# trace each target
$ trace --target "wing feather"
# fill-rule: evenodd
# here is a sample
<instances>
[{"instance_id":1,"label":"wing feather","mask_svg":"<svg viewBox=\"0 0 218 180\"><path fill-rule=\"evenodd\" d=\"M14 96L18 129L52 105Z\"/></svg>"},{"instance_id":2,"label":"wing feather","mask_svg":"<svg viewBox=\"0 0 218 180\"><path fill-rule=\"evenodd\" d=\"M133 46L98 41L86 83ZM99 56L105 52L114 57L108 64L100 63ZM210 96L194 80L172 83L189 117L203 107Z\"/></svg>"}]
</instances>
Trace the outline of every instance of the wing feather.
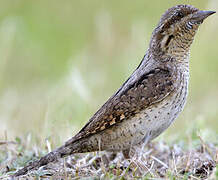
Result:
<instances>
[{"instance_id":1,"label":"wing feather","mask_svg":"<svg viewBox=\"0 0 218 180\"><path fill-rule=\"evenodd\" d=\"M132 82L132 83L128 84L128 80L124 83L122 87L97 111L89 121L81 130L78 134L71 139L68 143L72 143L74 141L87 137L91 135L102 131L112 126L117 123L127 120L142 110L147 108L152 105L163 100L167 96L175 89L174 85L176 80L172 78L174 77L173 72L168 69L155 68ZM124 85L128 85L128 87L124 89Z\"/></svg>"}]
</instances>

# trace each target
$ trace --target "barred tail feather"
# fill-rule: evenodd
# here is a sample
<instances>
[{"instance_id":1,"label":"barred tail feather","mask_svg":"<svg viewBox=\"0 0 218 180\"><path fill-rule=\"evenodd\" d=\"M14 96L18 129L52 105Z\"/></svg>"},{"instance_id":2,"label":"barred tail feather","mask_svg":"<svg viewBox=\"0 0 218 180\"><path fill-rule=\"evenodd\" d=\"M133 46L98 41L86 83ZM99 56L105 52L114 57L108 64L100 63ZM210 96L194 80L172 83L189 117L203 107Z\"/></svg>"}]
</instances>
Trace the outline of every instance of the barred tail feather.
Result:
<instances>
[{"instance_id":1,"label":"barred tail feather","mask_svg":"<svg viewBox=\"0 0 218 180\"><path fill-rule=\"evenodd\" d=\"M57 161L60 158L70 155L74 153L80 153L80 147L78 150L78 145L80 144L77 140L77 142L66 143L66 144L49 153L38 160L31 162L26 166L16 172L13 176L15 177L19 176L24 175L30 171L34 169L36 169L40 168L40 167L48 164L49 163Z\"/></svg>"}]
</instances>

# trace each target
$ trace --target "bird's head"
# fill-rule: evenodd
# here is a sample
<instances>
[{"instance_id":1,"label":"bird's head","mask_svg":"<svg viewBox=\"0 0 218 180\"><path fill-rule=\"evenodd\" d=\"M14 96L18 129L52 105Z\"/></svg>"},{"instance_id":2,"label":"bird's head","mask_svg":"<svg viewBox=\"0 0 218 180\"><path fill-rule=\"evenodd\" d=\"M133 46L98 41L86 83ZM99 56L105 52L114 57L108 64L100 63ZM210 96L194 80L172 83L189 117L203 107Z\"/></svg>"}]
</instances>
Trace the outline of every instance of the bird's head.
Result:
<instances>
[{"instance_id":1,"label":"bird's head","mask_svg":"<svg viewBox=\"0 0 218 180\"><path fill-rule=\"evenodd\" d=\"M188 52L194 38L196 32L198 28L203 22L207 17L215 13L215 11L202 11L190 5L178 5L169 9L163 14L157 27L153 32L152 37L150 44L150 48L153 52L153 54L155 54L160 57L164 57L166 55L173 55L171 54L183 56L181 55Z\"/></svg>"}]
</instances>

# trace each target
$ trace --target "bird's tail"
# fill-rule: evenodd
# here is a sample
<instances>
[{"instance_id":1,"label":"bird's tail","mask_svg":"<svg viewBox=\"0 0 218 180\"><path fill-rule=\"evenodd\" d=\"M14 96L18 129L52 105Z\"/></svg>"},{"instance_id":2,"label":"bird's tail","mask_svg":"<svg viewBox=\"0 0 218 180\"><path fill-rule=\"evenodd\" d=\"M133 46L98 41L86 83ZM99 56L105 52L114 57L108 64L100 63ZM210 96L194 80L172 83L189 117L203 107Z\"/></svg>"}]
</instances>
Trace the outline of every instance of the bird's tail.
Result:
<instances>
[{"instance_id":1,"label":"bird's tail","mask_svg":"<svg viewBox=\"0 0 218 180\"><path fill-rule=\"evenodd\" d=\"M26 166L16 172L13 176L15 177L19 176L24 175L29 171L31 170L40 168L40 167L48 164L49 163L57 161L57 159L70 155L74 153L77 153L81 151L78 149L78 145L80 144L70 142L72 143L67 143L64 145L49 153L43 157L38 160L31 162Z\"/></svg>"}]
</instances>

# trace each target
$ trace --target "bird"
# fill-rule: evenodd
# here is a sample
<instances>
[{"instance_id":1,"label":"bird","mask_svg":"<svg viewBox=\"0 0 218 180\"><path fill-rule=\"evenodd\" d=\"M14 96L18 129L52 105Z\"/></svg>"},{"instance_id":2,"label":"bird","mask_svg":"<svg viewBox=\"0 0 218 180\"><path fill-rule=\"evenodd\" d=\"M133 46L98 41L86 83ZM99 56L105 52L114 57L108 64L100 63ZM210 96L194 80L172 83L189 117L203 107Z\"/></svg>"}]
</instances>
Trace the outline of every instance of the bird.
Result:
<instances>
[{"instance_id":1,"label":"bird","mask_svg":"<svg viewBox=\"0 0 218 180\"><path fill-rule=\"evenodd\" d=\"M162 16L158 24L152 34L148 49L145 54L141 62L135 70L123 84L100 108L89 120L85 125L75 136L70 139L62 146L49 153L38 160L31 162L26 166L15 172L14 177L24 175L30 171L67 156L77 153L82 153L98 151L108 151L117 152L122 151L125 157L127 157L131 148L140 144L145 145L166 130L178 116L183 109L185 105L188 93L189 75L189 60L190 48L196 33L199 27L207 17L215 13L215 11L203 11L198 9L191 5L185 5L181 4L169 8Z\"/></svg>"}]
</instances>

